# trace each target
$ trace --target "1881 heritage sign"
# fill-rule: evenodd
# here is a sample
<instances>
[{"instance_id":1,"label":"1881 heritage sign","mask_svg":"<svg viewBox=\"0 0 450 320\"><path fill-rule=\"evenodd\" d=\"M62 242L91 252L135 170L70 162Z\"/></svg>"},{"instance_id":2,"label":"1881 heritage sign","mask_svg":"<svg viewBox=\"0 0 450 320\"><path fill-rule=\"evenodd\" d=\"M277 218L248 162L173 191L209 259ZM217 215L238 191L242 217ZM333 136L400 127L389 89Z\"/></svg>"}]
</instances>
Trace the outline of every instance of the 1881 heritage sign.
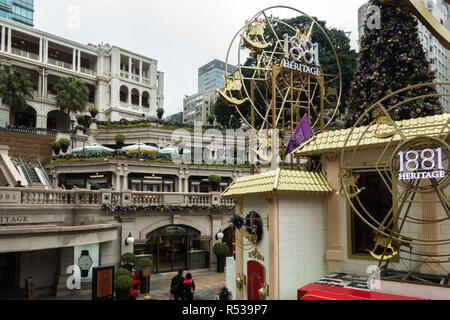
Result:
<instances>
[{"instance_id":1,"label":"1881 heritage sign","mask_svg":"<svg viewBox=\"0 0 450 320\"><path fill-rule=\"evenodd\" d=\"M20 203L21 199L21 192L13 191L7 190L9 191L5 191L5 189L1 191L0 192L0 204L11 204Z\"/></svg>"},{"instance_id":2,"label":"1881 heritage sign","mask_svg":"<svg viewBox=\"0 0 450 320\"><path fill-rule=\"evenodd\" d=\"M31 217L28 215L0 215L0 225L4 225L23 224L30 224L31 222Z\"/></svg>"},{"instance_id":3,"label":"1881 heritage sign","mask_svg":"<svg viewBox=\"0 0 450 320\"><path fill-rule=\"evenodd\" d=\"M394 155L391 166L393 171L393 175L403 184L408 187L412 187L418 191L430 191L436 188L447 185L449 181L448 173L450 169L449 157L450 157L448 146L440 140L429 137L419 137L408 141L398 147Z\"/></svg>"}]
</instances>

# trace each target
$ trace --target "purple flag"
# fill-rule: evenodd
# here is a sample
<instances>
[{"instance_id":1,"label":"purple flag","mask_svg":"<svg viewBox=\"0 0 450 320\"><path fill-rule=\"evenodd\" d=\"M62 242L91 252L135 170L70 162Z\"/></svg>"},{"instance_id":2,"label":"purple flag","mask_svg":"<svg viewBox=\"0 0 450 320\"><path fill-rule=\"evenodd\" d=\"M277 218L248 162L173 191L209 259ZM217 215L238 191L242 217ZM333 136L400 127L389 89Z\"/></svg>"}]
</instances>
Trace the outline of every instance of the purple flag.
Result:
<instances>
[{"instance_id":1,"label":"purple flag","mask_svg":"<svg viewBox=\"0 0 450 320\"><path fill-rule=\"evenodd\" d=\"M309 123L307 115L305 114L298 126L294 132L289 142L284 155L285 157L289 154L293 152L297 147L308 140L313 137L313 135L311 127Z\"/></svg>"}]
</instances>

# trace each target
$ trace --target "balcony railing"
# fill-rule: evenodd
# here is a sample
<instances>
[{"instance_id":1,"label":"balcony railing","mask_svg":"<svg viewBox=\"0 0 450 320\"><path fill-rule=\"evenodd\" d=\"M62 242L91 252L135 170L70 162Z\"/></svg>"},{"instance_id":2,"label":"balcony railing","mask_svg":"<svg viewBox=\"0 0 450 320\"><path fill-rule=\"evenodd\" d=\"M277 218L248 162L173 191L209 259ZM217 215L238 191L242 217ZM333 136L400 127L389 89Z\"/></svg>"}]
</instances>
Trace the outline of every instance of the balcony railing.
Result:
<instances>
[{"instance_id":1,"label":"balcony railing","mask_svg":"<svg viewBox=\"0 0 450 320\"><path fill-rule=\"evenodd\" d=\"M126 191L118 192L107 189L96 191L77 189L79 190L50 190L27 188L16 188L0 187L0 208L8 208L12 206L25 206L29 207L38 206L45 206L46 209L52 206L62 206L67 207L88 206L94 208L100 209L103 204L111 204L117 206L156 206L169 205L190 207L195 206L234 206L233 200L228 199L222 199L219 193L184 193L142 192Z\"/></svg>"},{"instance_id":2,"label":"balcony railing","mask_svg":"<svg viewBox=\"0 0 450 320\"><path fill-rule=\"evenodd\" d=\"M129 78L129 72L125 70L121 70L121 77L124 78Z\"/></svg>"},{"instance_id":3,"label":"balcony railing","mask_svg":"<svg viewBox=\"0 0 450 320\"><path fill-rule=\"evenodd\" d=\"M140 76L136 74L132 74L132 80L137 81L139 82L140 80Z\"/></svg>"},{"instance_id":4,"label":"balcony railing","mask_svg":"<svg viewBox=\"0 0 450 320\"><path fill-rule=\"evenodd\" d=\"M25 51L15 48L11 48L11 52L16 55L17 55L30 59L34 60L39 61L39 56L40 55Z\"/></svg>"},{"instance_id":5,"label":"balcony railing","mask_svg":"<svg viewBox=\"0 0 450 320\"><path fill-rule=\"evenodd\" d=\"M70 63L65 62L57 60L50 58L48 58L48 63L59 67L71 70L73 69L73 65Z\"/></svg>"},{"instance_id":6,"label":"balcony railing","mask_svg":"<svg viewBox=\"0 0 450 320\"><path fill-rule=\"evenodd\" d=\"M147 78L143 77L143 81L142 79L143 84L150 85L150 83L151 83L149 78Z\"/></svg>"},{"instance_id":7,"label":"balcony railing","mask_svg":"<svg viewBox=\"0 0 450 320\"><path fill-rule=\"evenodd\" d=\"M97 76L97 72L94 71L83 67L80 67L80 72L86 74L93 76Z\"/></svg>"}]
</instances>

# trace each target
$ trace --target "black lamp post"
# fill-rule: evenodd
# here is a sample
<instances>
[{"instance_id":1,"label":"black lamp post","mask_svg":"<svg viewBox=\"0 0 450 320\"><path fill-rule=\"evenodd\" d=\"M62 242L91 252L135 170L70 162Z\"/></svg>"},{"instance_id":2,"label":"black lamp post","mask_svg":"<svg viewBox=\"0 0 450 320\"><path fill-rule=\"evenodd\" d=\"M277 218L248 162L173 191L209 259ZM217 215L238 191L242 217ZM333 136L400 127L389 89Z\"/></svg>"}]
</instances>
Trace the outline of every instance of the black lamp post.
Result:
<instances>
[{"instance_id":1,"label":"black lamp post","mask_svg":"<svg viewBox=\"0 0 450 320\"><path fill-rule=\"evenodd\" d=\"M74 128L75 120L70 120L71 126L71 137L72 151L74 148Z\"/></svg>"}]
</instances>

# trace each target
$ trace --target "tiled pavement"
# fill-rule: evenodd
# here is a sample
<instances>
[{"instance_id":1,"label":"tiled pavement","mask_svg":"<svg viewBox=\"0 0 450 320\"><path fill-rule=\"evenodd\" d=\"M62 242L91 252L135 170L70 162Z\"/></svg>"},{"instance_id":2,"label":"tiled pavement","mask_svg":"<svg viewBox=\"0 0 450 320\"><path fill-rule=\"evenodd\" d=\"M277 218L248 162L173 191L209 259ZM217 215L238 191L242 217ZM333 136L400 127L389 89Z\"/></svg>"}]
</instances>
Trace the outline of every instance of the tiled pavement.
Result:
<instances>
[{"instance_id":1,"label":"tiled pavement","mask_svg":"<svg viewBox=\"0 0 450 320\"><path fill-rule=\"evenodd\" d=\"M217 272L206 269L207 270L197 270L184 272L183 276L190 272L195 283L196 287L194 298L194 300L215 300L221 288L226 285L225 273L219 274ZM151 276L150 293L151 299L158 300L168 300L172 299L169 291L171 280L177 273L169 273L153 275Z\"/></svg>"},{"instance_id":2,"label":"tiled pavement","mask_svg":"<svg viewBox=\"0 0 450 320\"><path fill-rule=\"evenodd\" d=\"M192 275L196 286L194 297L194 300L215 300L220 291L220 289L226 285L226 278L225 273L219 274L217 272L206 269L205 270L185 271L183 275L184 277L189 271ZM173 298L170 293L170 286L171 280L178 272L173 273L155 274L151 274L150 285L150 298L153 300L172 300ZM72 295L58 298L52 297L41 297L40 300L91 300L91 294L86 295ZM143 294L139 294L138 300L143 300Z\"/></svg>"}]
</instances>

